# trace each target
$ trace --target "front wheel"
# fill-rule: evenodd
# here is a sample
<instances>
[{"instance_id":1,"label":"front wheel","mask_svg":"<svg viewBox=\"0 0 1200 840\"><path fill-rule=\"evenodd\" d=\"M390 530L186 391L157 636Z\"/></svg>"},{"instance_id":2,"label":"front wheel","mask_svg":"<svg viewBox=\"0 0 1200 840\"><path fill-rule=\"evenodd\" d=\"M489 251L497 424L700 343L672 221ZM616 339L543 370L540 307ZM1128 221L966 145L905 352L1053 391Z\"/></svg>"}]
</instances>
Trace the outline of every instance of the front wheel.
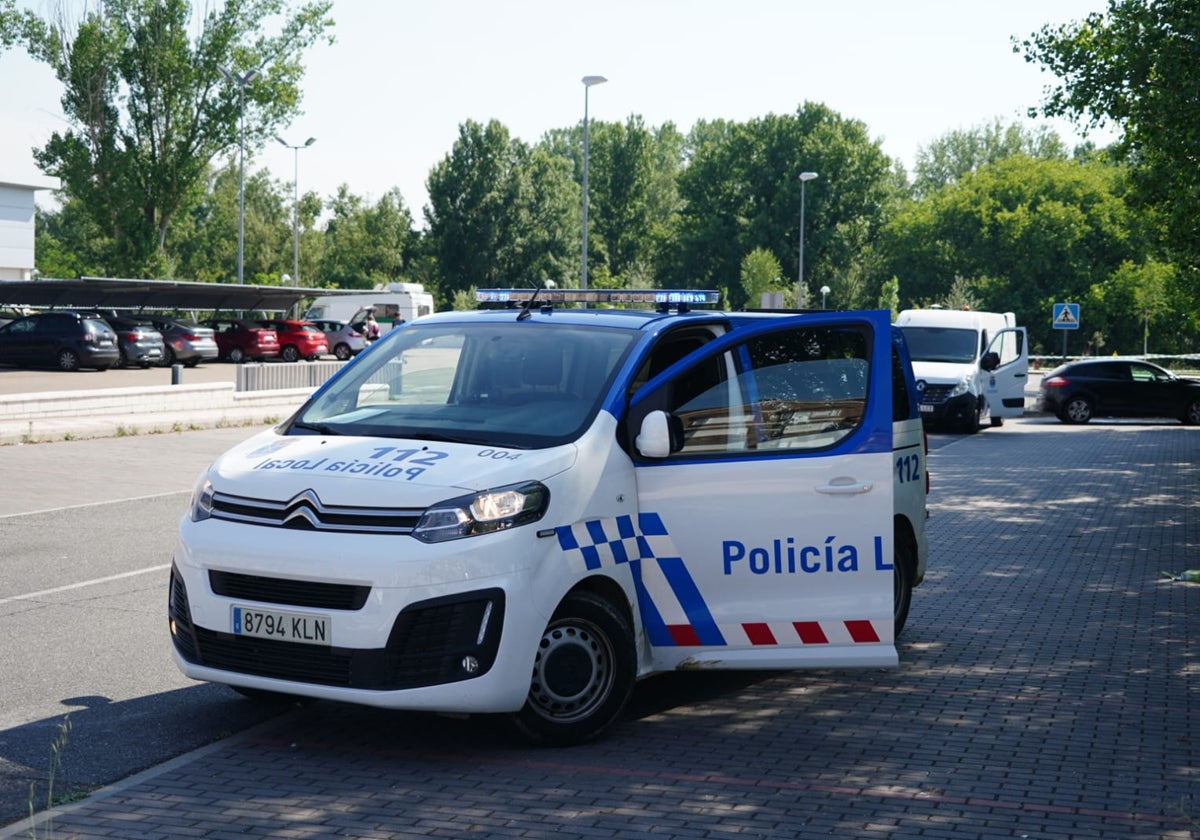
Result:
<instances>
[{"instance_id":1,"label":"front wheel","mask_svg":"<svg viewBox=\"0 0 1200 840\"><path fill-rule=\"evenodd\" d=\"M1064 404L1059 417L1062 422L1070 424L1085 424L1091 419L1093 412L1091 404L1085 399L1081 397L1073 397Z\"/></svg>"},{"instance_id":2,"label":"front wheel","mask_svg":"<svg viewBox=\"0 0 1200 840\"><path fill-rule=\"evenodd\" d=\"M582 743L597 737L618 718L630 699L635 681L637 667L634 636L629 617L609 601L593 593L579 592L565 598L541 637L534 661L529 694L523 708L511 717L517 729L534 744L564 746Z\"/></svg>"},{"instance_id":3,"label":"front wheel","mask_svg":"<svg viewBox=\"0 0 1200 840\"><path fill-rule=\"evenodd\" d=\"M911 604L914 582L916 560L915 553L909 541L901 533L895 533L894 538L894 638L898 638L906 623Z\"/></svg>"},{"instance_id":4,"label":"front wheel","mask_svg":"<svg viewBox=\"0 0 1200 840\"><path fill-rule=\"evenodd\" d=\"M238 347L232 347L228 354L228 360L233 363L238 364L244 362L246 357L244 351Z\"/></svg>"},{"instance_id":5,"label":"front wheel","mask_svg":"<svg viewBox=\"0 0 1200 840\"><path fill-rule=\"evenodd\" d=\"M1181 421L1186 425L1200 425L1200 398L1188 404Z\"/></svg>"}]
</instances>

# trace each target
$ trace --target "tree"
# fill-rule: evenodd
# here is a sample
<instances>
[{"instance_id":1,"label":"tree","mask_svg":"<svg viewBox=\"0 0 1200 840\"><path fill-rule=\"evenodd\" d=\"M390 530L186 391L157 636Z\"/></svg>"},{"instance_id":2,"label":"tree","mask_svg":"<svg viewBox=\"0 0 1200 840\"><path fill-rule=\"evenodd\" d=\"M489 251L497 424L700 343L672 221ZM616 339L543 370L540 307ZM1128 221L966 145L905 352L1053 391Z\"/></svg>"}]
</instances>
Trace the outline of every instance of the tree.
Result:
<instances>
[{"instance_id":1,"label":"tree","mask_svg":"<svg viewBox=\"0 0 1200 840\"><path fill-rule=\"evenodd\" d=\"M965 278L972 295L983 309L1015 312L1019 323L1029 326L1031 343L1053 346L1052 329L1048 315L1054 302L1082 300L1094 284L1105 281L1125 260L1143 261L1152 250L1140 222L1124 200L1126 171L1121 167L1095 162L1036 159L1017 154L964 175L960 180L906 206L890 222L881 240L882 272L900 278L906 303L928 303L946 298L957 278Z\"/></svg>"},{"instance_id":2,"label":"tree","mask_svg":"<svg viewBox=\"0 0 1200 840\"><path fill-rule=\"evenodd\" d=\"M387 191L374 206L369 206L361 197L350 194L348 185L342 185L329 207L332 216L325 227L322 259L319 271L321 285L330 287L354 289L367 289L403 279L406 253L412 239L412 218L397 187Z\"/></svg>"},{"instance_id":3,"label":"tree","mask_svg":"<svg viewBox=\"0 0 1200 840\"><path fill-rule=\"evenodd\" d=\"M0 18L0 42L23 43L31 56L50 66L64 86L62 105L69 129L57 133L34 155L43 172L61 179L65 194L79 201L94 223L111 240L104 266L108 273L124 276L156 276L165 268L167 235L175 216L201 197L211 160L239 146L239 118L245 108L246 146L256 148L298 113L303 51L323 37L330 26L330 0L313 0L292 13L282 0L227 0L206 13L199 34L192 36L193 11L189 0L107 0L71 29L64 15L46 21L32 12L15 12L10 4ZM244 86L223 81L222 69L237 74L260 73ZM263 35L266 25L279 21L278 35Z\"/></svg>"},{"instance_id":4,"label":"tree","mask_svg":"<svg viewBox=\"0 0 1200 840\"><path fill-rule=\"evenodd\" d=\"M914 173L913 187L917 196L922 196L955 182L964 175L983 166L1017 154L1024 154L1035 158L1064 160L1068 158L1067 150L1059 135L1047 127L1030 129L1017 123L1006 125L997 119L990 124L978 126L968 130L951 131L918 150Z\"/></svg>"},{"instance_id":5,"label":"tree","mask_svg":"<svg viewBox=\"0 0 1200 840\"><path fill-rule=\"evenodd\" d=\"M779 262L771 252L762 248L756 248L744 257L742 261L740 275L742 291L749 306L759 306L763 294L769 292L781 292L785 291Z\"/></svg>"},{"instance_id":6,"label":"tree","mask_svg":"<svg viewBox=\"0 0 1200 840\"><path fill-rule=\"evenodd\" d=\"M459 127L459 137L450 153L432 169L427 184L430 199L426 209L430 252L437 257L442 298L452 299L455 293L473 287L524 287L550 279L563 286L579 282L579 191L571 184L570 163L542 149L532 151L526 144L511 137L505 127L493 119L485 126L470 120Z\"/></svg>"},{"instance_id":7,"label":"tree","mask_svg":"<svg viewBox=\"0 0 1200 840\"><path fill-rule=\"evenodd\" d=\"M1135 182L1144 201L1159 208L1169 244L1181 254L1185 264L1194 268L1200 261L1200 238L1194 221L1200 213L1200 99L1195 95L1200 86L1200 5L1193 0L1110 0L1107 11L1092 13L1082 21L1044 27L1013 47L1024 52L1027 62L1040 64L1062 80L1048 91L1039 111L1048 116L1066 116L1090 128L1112 123L1124 132L1117 150L1134 166Z\"/></svg>"},{"instance_id":8,"label":"tree","mask_svg":"<svg viewBox=\"0 0 1200 840\"><path fill-rule=\"evenodd\" d=\"M807 103L793 115L770 115L744 124L698 123L689 140L691 160L678 178L682 207L675 232L675 247L662 271L676 286L729 289L733 307L745 303L738 280L742 256L759 247L771 250L789 277L798 277L801 171L816 171L820 179L807 184L804 237L806 282L817 288L830 278L848 275L870 249L886 217L902 195L903 181L861 122L845 119L823 105Z\"/></svg>"}]
</instances>

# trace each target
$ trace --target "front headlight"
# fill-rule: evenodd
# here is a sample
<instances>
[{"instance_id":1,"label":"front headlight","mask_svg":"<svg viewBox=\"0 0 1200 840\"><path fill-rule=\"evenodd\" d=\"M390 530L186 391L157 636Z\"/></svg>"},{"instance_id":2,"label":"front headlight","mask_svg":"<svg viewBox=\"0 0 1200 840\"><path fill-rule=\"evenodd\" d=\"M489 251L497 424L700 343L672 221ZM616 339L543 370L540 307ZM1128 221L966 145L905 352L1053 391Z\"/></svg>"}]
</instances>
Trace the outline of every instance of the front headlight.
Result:
<instances>
[{"instance_id":1,"label":"front headlight","mask_svg":"<svg viewBox=\"0 0 1200 840\"><path fill-rule=\"evenodd\" d=\"M432 543L491 533L540 520L546 511L549 499L549 490L539 482L529 482L494 489L445 501L425 510L411 535L425 542Z\"/></svg>"},{"instance_id":2,"label":"front headlight","mask_svg":"<svg viewBox=\"0 0 1200 840\"><path fill-rule=\"evenodd\" d=\"M948 394L948 398L953 398L970 392L971 379L969 376L961 379Z\"/></svg>"},{"instance_id":3,"label":"front headlight","mask_svg":"<svg viewBox=\"0 0 1200 840\"><path fill-rule=\"evenodd\" d=\"M203 521L211 517L214 490L206 475L202 475L198 481L193 491L189 511L190 519L194 522Z\"/></svg>"}]
</instances>

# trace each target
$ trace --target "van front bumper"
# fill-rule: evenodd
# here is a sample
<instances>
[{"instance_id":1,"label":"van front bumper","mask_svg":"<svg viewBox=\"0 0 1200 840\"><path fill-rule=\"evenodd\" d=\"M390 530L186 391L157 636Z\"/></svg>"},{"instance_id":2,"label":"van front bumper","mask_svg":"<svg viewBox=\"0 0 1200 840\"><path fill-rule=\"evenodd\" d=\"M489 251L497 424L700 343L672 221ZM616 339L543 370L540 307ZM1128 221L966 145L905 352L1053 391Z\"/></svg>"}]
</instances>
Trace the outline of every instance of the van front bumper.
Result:
<instances>
[{"instance_id":1,"label":"van front bumper","mask_svg":"<svg viewBox=\"0 0 1200 840\"><path fill-rule=\"evenodd\" d=\"M964 426L975 421L977 410L977 400L974 395L967 393L937 402L926 402L923 398L919 405L920 417L926 425L948 426L956 425Z\"/></svg>"}]
</instances>

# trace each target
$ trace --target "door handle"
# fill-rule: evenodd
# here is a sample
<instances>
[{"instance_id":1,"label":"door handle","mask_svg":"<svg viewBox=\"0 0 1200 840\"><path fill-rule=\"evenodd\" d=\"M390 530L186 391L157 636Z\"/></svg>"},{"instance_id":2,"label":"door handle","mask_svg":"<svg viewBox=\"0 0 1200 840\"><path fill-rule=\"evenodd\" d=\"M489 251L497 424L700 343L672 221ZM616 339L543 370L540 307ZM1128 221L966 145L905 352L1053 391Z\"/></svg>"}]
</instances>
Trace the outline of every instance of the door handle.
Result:
<instances>
[{"instance_id":1,"label":"door handle","mask_svg":"<svg viewBox=\"0 0 1200 840\"><path fill-rule=\"evenodd\" d=\"M860 482L852 477L840 476L832 479L826 484L815 487L816 492L828 495L855 495L864 494L873 490L873 484L869 482Z\"/></svg>"}]
</instances>

